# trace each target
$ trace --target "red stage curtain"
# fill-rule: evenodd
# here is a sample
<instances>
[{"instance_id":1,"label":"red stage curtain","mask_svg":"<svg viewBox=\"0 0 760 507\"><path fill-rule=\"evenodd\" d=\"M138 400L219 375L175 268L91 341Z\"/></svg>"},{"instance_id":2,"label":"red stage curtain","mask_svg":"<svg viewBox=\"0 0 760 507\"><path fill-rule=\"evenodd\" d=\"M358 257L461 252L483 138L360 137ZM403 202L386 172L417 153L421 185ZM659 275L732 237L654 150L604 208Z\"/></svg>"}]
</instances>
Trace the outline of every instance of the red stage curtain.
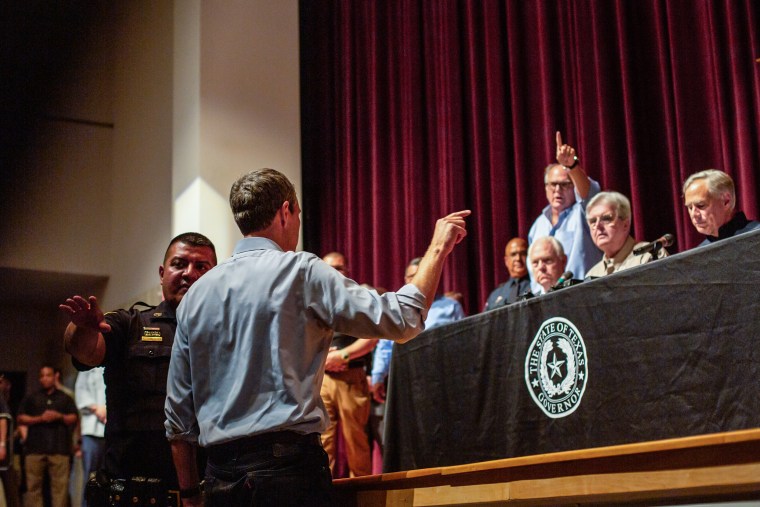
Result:
<instances>
[{"instance_id":1,"label":"red stage curtain","mask_svg":"<svg viewBox=\"0 0 760 507\"><path fill-rule=\"evenodd\" d=\"M347 254L354 279L392 289L399 287L406 261L424 253L436 218L457 209L472 208L468 237L446 265L441 289L463 291L470 314L479 311L489 291L508 277L502 259L504 244L515 235L524 237L545 203L543 168L554 159L554 131L561 130L567 143L577 148L585 170L605 188L617 190L632 198L635 238L644 240L675 232L679 251L693 247L701 239L692 227L682 203L681 184L690 173L707 168L725 169L738 184L738 206L751 218L758 217L760 154L760 34L760 3L755 0L507 1L472 0L300 1L304 212L304 248L320 255L335 249Z\"/></svg>"}]
</instances>

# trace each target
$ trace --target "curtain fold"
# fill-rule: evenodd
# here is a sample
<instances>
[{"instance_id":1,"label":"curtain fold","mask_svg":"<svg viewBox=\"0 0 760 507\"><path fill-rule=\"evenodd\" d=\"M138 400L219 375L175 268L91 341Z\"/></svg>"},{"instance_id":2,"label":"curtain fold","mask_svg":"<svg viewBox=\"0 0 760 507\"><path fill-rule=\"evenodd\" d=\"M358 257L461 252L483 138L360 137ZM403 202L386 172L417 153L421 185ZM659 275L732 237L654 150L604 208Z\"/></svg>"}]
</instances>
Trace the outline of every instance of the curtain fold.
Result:
<instances>
[{"instance_id":1,"label":"curtain fold","mask_svg":"<svg viewBox=\"0 0 760 507\"><path fill-rule=\"evenodd\" d=\"M690 173L707 168L720 168L735 177L739 207L751 218L757 218L760 162L760 63L760 3L752 0L520 1L490 0L300 1L304 212L304 248L320 255L335 249L347 254L354 279L391 289L399 287L407 260L423 254L437 218L457 209L472 208L468 236L446 264L441 289L463 292L468 312L479 312L488 293L508 276L502 260L504 245L512 236L524 236L545 204L542 169L555 158L554 132L560 129L566 142L576 148L587 172L605 188L628 194L633 205L633 233L640 241L675 232L680 252L700 242L682 203L681 184Z\"/></svg>"}]
</instances>

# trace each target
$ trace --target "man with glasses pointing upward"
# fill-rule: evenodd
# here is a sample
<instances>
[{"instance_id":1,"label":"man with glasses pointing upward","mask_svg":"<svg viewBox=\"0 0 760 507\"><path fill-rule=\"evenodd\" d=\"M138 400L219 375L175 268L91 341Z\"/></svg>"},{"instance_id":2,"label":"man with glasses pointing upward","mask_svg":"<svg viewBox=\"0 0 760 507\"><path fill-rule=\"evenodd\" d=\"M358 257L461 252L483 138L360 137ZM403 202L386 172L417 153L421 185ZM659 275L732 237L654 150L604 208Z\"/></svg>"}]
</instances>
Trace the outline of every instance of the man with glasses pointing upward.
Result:
<instances>
[{"instance_id":1,"label":"man with glasses pointing upward","mask_svg":"<svg viewBox=\"0 0 760 507\"><path fill-rule=\"evenodd\" d=\"M593 242L587 225L585 212L587 201L600 191L600 185L588 176L579 161L574 148L563 143L561 133L556 131L556 154L557 164L551 164L545 168L544 182L548 204L533 224L528 235L529 244L539 237L548 236L554 237L563 245L567 259L567 270L573 272L573 278L583 279L590 268L601 260L602 255ZM531 285L533 293L538 293L540 287L535 278L529 265L531 273Z\"/></svg>"}]
</instances>

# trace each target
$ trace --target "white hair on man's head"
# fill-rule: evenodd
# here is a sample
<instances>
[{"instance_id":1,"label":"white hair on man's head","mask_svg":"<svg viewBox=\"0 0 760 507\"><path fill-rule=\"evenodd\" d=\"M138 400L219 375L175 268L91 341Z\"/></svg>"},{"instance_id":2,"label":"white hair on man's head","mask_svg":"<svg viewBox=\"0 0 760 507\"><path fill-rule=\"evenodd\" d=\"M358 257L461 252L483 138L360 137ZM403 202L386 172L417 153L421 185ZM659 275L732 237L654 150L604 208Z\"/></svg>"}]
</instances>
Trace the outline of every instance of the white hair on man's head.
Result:
<instances>
[{"instance_id":1,"label":"white hair on man's head","mask_svg":"<svg viewBox=\"0 0 760 507\"><path fill-rule=\"evenodd\" d=\"M618 217L624 220L631 216L631 207L629 199L624 195L615 191L605 191L597 194L589 201L586 207L587 212L597 205L603 203L611 205Z\"/></svg>"},{"instance_id":2,"label":"white hair on man's head","mask_svg":"<svg viewBox=\"0 0 760 507\"><path fill-rule=\"evenodd\" d=\"M528 256L529 262L532 257L532 253L534 249L535 245L546 243L550 244L557 257L562 257L565 255L563 246L555 237L551 236L544 236L536 239L530 246L528 252Z\"/></svg>"},{"instance_id":3,"label":"white hair on man's head","mask_svg":"<svg viewBox=\"0 0 760 507\"><path fill-rule=\"evenodd\" d=\"M693 174L688 177L684 183L683 190L684 195L687 188L694 182L698 180L705 180L707 184L708 194L713 198L717 198L728 191L730 198L730 209L733 210L736 204L735 187L733 180L728 174L722 171L714 169L708 169Z\"/></svg>"}]
</instances>

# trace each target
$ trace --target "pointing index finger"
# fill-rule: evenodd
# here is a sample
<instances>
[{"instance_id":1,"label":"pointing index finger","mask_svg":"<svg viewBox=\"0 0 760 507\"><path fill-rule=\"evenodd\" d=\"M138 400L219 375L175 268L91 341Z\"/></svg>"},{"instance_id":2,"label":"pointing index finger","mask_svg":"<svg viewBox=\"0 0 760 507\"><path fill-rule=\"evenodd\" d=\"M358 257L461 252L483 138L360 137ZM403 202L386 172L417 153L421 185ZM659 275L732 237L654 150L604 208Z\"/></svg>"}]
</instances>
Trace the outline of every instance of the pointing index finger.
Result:
<instances>
[{"instance_id":1,"label":"pointing index finger","mask_svg":"<svg viewBox=\"0 0 760 507\"><path fill-rule=\"evenodd\" d=\"M562 132L558 131L556 133L556 144L558 150L563 144L561 133Z\"/></svg>"}]
</instances>

